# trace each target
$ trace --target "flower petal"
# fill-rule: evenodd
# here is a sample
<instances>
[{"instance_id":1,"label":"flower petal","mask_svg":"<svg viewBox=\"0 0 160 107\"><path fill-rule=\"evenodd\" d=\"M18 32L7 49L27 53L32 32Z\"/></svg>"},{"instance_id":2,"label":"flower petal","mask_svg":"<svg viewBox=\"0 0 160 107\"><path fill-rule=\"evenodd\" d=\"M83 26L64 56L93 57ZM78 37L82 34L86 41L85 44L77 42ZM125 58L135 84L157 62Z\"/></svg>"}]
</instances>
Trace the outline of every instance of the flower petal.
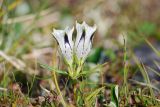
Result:
<instances>
[{"instance_id":1,"label":"flower petal","mask_svg":"<svg viewBox=\"0 0 160 107\"><path fill-rule=\"evenodd\" d=\"M77 34L75 43L75 47L77 47L80 41L83 31L84 28L83 25L76 22L76 28Z\"/></svg>"},{"instance_id":2,"label":"flower petal","mask_svg":"<svg viewBox=\"0 0 160 107\"><path fill-rule=\"evenodd\" d=\"M96 30L96 26L95 25L92 27L88 25L84 22L83 21L83 25L85 29L86 34L85 35L85 40L84 47L84 51L85 55L84 53L84 58L86 58L90 51L92 47L92 41L94 34L94 33Z\"/></svg>"},{"instance_id":3,"label":"flower petal","mask_svg":"<svg viewBox=\"0 0 160 107\"><path fill-rule=\"evenodd\" d=\"M73 51L72 53L73 49L72 50L73 44L72 42L72 47L71 46L69 42L72 40L69 40L68 35L67 35L68 33L70 37L71 35L72 31L71 33L68 29L66 33L65 30L56 30L54 29L52 34L53 34L58 43L62 54L65 59L65 60L68 64L72 64L73 60L72 56L73 58Z\"/></svg>"},{"instance_id":4,"label":"flower petal","mask_svg":"<svg viewBox=\"0 0 160 107\"><path fill-rule=\"evenodd\" d=\"M57 41L59 45L61 50L64 50L65 46L64 38L65 34L64 30L58 30L54 29L52 33L55 38Z\"/></svg>"},{"instance_id":5,"label":"flower petal","mask_svg":"<svg viewBox=\"0 0 160 107\"><path fill-rule=\"evenodd\" d=\"M86 47L91 40L92 43L92 39L94 35L93 35L96 30L96 26L95 25L92 27L86 24L86 22L83 22L83 25L85 29L86 34L85 37L85 45Z\"/></svg>"},{"instance_id":6,"label":"flower petal","mask_svg":"<svg viewBox=\"0 0 160 107\"><path fill-rule=\"evenodd\" d=\"M83 25L76 22L76 26L77 34L74 49L75 47L75 53L78 60L79 62L83 57L83 51L84 47L85 37L84 26Z\"/></svg>"},{"instance_id":7,"label":"flower petal","mask_svg":"<svg viewBox=\"0 0 160 107\"><path fill-rule=\"evenodd\" d=\"M83 37L78 44L78 45L75 49L76 52L75 52L78 59L79 60L81 60L82 59L84 55L84 50L83 52L84 48L84 41L85 41Z\"/></svg>"},{"instance_id":8,"label":"flower petal","mask_svg":"<svg viewBox=\"0 0 160 107\"><path fill-rule=\"evenodd\" d=\"M83 63L90 51L92 46L92 41L93 35L96 29L96 26L91 27L89 26L84 22L81 24L80 24L76 22L77 38L76 36L75 47L75 52L77 57L80 62L81 59L82 63Z\"/></svg>"},{"instance_id":9,"label":"flower petal","mask_svg":"<svg viewBox=\"0 0 160 107\"><path fill-rule=\"evenodd\" d=\"M73 57L72 53L73 53L71 49L69 44L67 44L66 43L65 48L64 50L61 50L63 55L65 58L65 59L69 65L71 65L73 61Z\"/></svg>"},{"instance_id":10,"label":"flower petal","mask_svg":"<svg viewBox=\"0 0 160 107\"><path fill-rule=\"evenodd\" d=\"M72 49L73 47L73 43L74 45L72 38L73 33L74 29L74 27L72 28L67 27L66 26L65 31L68 37L69 43L71 47Z\"/></svg>"}]
</instances>

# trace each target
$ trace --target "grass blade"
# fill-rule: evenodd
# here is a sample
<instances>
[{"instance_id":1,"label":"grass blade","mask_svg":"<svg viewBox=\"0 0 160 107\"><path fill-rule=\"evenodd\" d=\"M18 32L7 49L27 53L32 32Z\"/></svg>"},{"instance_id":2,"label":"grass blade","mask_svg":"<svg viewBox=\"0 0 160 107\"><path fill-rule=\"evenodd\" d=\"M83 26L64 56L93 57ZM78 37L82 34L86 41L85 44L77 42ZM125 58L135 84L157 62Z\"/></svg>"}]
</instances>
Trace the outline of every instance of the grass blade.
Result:
<instances>
[{"instance_id":1,"label":"grass blade","mask_svg":"<svg viewBox=\"0 0 160 107\"><path fill-rule=\"evenodd\" d=\"M50 71L54 71L60 74L66 75L69 74L65 71L59 70L46 64L39 63L41 67Z\"/></svg>"}]
</instances>

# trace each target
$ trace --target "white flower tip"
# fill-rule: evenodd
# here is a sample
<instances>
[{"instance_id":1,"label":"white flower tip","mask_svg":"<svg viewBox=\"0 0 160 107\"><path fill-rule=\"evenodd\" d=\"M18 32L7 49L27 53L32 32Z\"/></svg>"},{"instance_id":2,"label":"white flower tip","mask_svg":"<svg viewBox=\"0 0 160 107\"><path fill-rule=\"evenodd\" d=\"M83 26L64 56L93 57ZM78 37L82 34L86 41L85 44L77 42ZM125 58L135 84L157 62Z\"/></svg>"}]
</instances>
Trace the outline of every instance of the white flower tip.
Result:
<instances>
[{"instance_id":1,"label":"white flower tip","mask_svg":"<svg viewBox=\"0 0 160 107\"><path fill-rule=\"evenodd\" d=\"M54 33L56 29L54 28L53 27L52 35L54 35Z\"/></svg>"},{"instance_id":2,"label":"white flower tip","mask_svg":"<svg viewBox=\"0 0 160 107\"><path fill-rule=\"evenodd\" d=\"M83 21L82 25L83 23L83 25L87 25L85 21Z\"/></svg>"},{"instance_id":3,"label":"white flower tip","mask_svg":"<svg viewBox=\"0 0 160 107\"><path fill-rule=\"evenodd\" d=\"M84 25L86 29L87 28L91 30L92 29L94 33L96 31L97 27L95 24L93 26L89 26L84 20L82 24L83 24L83 27Z\"/></svg>"},{"instance_id":4,"label":"white flower tip","mask_svg":"<svg viewBox=\"0 0 160 107\"><path fill-rule=\"evenodd\" d=\"M53 29L53 30L52 34L55 39L56 39L59 44L62 38L63 40L63 37L65 33L63 30L59 30Z\"/></svg>"},{"instance_id":5,"label":"white flower tip","mask_svg":"<svg viewBox=\"0 0 160 107\"><path fill-rule=\"evenodd\" d=\"M63 30L59 30L53 29L53 30L52 34L55 35L59 35L64 33L64 31Z\"/></svg>"},{"instance_id":6,"label":"white flower tip","mask_svg":"<svg viewBox=\"0 0 160 107\"><path fill-rule=\"evenodd\" d=\"M95 23L93 27L94 31L96 31L97 27Z\"/></svg>"},{"instance_id":7,"label":"white flower tip","mask_svg":"<svg viewBox=\"0 0 160 107\"><path fill-rule=\"evenodd\" d=\"M80 24L81 25L81 23L79 23L76 19L76 24ZM82 24L84 22L83 20Z\"/></svg>"},{"instance_id":8,"label":"white flower tip","mask_svg":"<svg viewBox=\"0 0 160 107\"><path fill-rule=\"evenodd\" d=\"M83 24L81 24L76 21L76 28L81 26Z\"/></svg>"},{"instance_id":9,"label":"white flower tip","mask_svg":"<svg viewBox=\"0 0 160 107\"><path fill-rule=\"evenodd\" d=\"M65 29L66 33L71 33L72 34L74 30L74 27L72 27L72 28L67 26Z\"/></svg>"},{"instance_id":10,"label":"white flower tip","mask_svg":"<svg viewBox=\"0 0 160 107\"><path fill-rule=\"evenodd\" d=\"M74 30L74 25L71 29L72 33Z\"/></svg>"},{"instance_id":11,"label":"white flower tip","mask_svg":"<svg viewBox=\"0 0 160 107\"><path fill-rule=\"evenodd\" d=\"M78 23L77 19L76 21L76 25Z\"/></svg>"}]
</instances>

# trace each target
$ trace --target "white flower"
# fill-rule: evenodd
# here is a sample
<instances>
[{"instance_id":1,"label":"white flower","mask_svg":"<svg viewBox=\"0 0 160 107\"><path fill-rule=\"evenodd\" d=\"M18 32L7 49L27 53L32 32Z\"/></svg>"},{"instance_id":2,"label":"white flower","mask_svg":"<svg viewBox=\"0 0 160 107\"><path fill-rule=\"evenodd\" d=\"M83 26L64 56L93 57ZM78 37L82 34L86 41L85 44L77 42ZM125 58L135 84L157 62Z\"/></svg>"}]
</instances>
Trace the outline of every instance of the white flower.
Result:
<instances>
[{"instance_id":1,"label":"white flower","mask_svg":"<svg viewBox=\"0 0 160 107\"><path fill-rule=\"evenodd\" d=\"M76 56L76 58L78 61L78 62L82 64L86 58L90 51L92 46L92 41L93 35L96 30L96 26L90 27L92 26L88 26L84 21L82 24L80 24L76 22L76 26L77 34L76 39L74 44L72 38L72 37L74 29L74 26L72 29L68 27L65 28L65 30L56 30L54 29L52 34L53 34L58 43L61 50L62 54L69 65L71 65L72 64L74 60L73 56Z\"/></svg>"},{"instance_id":2,"label":"white flower","mask_svg":"<svg viewBox=\"0 0 160 107\"><path fill-rule=\"evenodd\" d=\"M96 30L96 26L94 25L93 27L89 26L84 22L81 24L80 24L76 22L77 37L76 38L75 44L74 46L76 55L78 60L83 63L90 51L92 46L92 41L94 33Z\"/></svg>"},{"instance_id":3,"label":"white flower","mask_svg":"<svg viewBox=\"0 0 160 107\"><path fill-rule=\"evenodd\" d=\"M73 63L73 44L72 35L74 30L74 26L73 28L66 27L65 30L56 30L54 29L52 34L53 34L58 43L61 50L62 54L64 57L66 62L70 65Z\"/></svg>"}]
</instances>

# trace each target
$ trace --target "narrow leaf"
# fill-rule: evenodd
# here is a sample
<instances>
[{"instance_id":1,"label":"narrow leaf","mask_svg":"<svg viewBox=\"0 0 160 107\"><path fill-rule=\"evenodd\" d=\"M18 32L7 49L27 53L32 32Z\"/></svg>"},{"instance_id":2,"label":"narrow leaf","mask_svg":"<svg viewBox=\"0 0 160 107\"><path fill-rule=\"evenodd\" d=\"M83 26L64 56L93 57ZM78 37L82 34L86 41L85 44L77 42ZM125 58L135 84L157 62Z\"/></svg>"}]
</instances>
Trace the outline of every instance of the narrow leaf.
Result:
<instances>
[{"instance_id":1,"label":"narrow leaf","mask_svg":"<svg viewBox=\"0 0 160 107\"><path fill-rule=\"evenodd\" d=\"M41 67L50 71L53 71L58 73L61 74L67 75L68 73L65 71L59 70L46 64L44 64L40 63L40 65Z\"/></svg>"}]
</instances>

